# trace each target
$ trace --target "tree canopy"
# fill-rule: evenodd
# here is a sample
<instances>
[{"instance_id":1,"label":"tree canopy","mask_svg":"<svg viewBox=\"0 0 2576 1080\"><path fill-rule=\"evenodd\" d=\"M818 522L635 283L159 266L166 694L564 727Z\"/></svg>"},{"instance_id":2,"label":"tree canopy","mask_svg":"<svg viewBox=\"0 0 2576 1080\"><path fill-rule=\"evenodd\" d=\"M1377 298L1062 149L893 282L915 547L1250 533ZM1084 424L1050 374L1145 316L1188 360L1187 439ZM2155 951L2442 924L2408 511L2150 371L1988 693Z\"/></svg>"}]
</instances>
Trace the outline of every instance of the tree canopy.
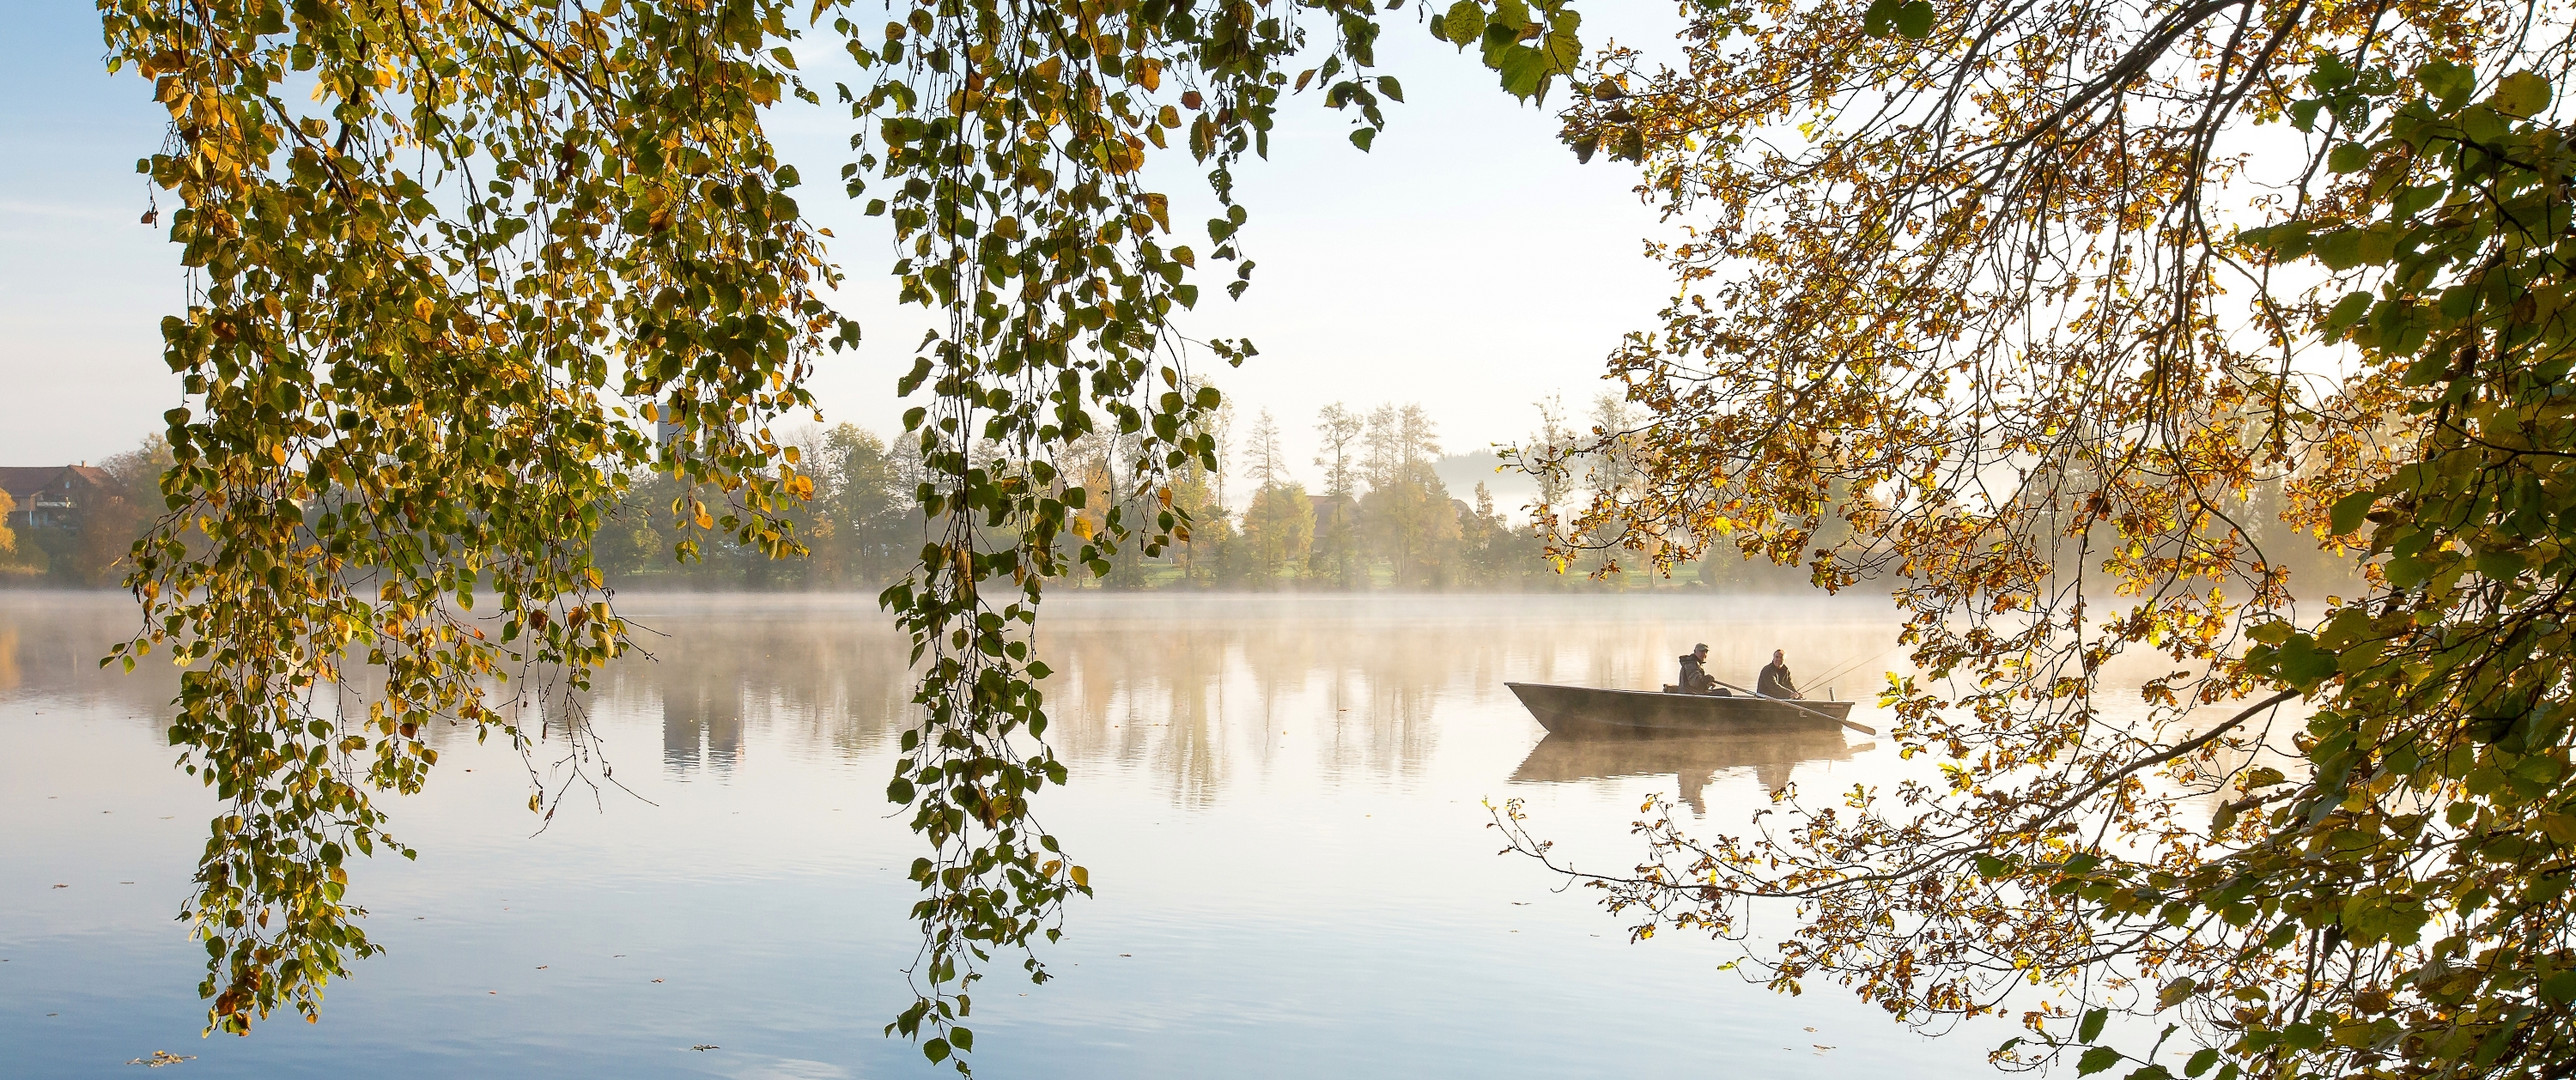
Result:
<instances>
[{"instance_id":1,"label":"tree canopy","mask_svg":"<svg viewBox=\"0 0 2576 1080\"><path fill-rule=\"evenodd\" d=\"M188 665L171 737L186 766L223 796L185 914L207 949L211 1026L239 1033L280 1007L315 1016L324 982L375 950L347 894L349 857L399 846L371 792L417 790L437 760L420 728L447 717L514 740L570 739L577 780L591 769L573 693L628 641L592 552L640 465L668 478L679 554L697 554L689 528L776 556L801 548L785 510L813 490L809 467L772 422L812 403L803 383L825 350L859 336L819 295L839 278L763 128L766 109L822 101L789 48L805 27L827 27L858 76L828 89L853 133L843 192L893 223L899 295L941 315L899 390L926 397L905 419L920 452L923 529L913 572L883 596L914 641L920 717L889 790L922 835L920 999L893 1024L935 1061L972 1048L967 987L1003 951L1045 977L1033 947L1088 881L1032 816L1030 797L1067 774L1049 750L1028 635L1044 581L1188 535L1168 480L1213 451L1199 422L1219 397L1193 381L1175 318L1197 301L1200 264L1236 263L1232 293L1249 281L1232 169L1265 147L1284 100L1305 89L1356 118L1350 140L1368 148L1401 84L1370 71L1382 14L1374 0L900 0L884 8L746 0L396 0L331 6L265 0L111 0L100 5L111 68L141 74L170 115L169 140L139 168L177 200L168 218L191 282L189 305L163 323L166 358L190 399L169 413L166 515L132 555L146 622L117 660L164 650ZM1499 1L1430 15L1432 30L1479 53L1513 94L1538 98L1576 60L1575 16L1556 2ZM1220 208L1201 249L1178 236L1168 196L1145 183L1149 158L1182 152L1201 165ZM1058 456L1093 431L1130 453L1113 492L1068 483ZM332 692L355 663L383 669L382 690L351 711ZM1207 355L1237 363L1252 347L1218 338Z\"/></svg>"},{"instance_id":2,"label":"tree canopy","mask_svg":"<svg viewBox=\"0 0 2576 1080\"><path fill-rule=\"evenodd\" d=\"M1791 900L1801 917L1747 959L1781 989L1829 979L1913 1022L2016 1009L2028 1030L1997 1053L2137 1076L2560 1076L2575 1053L2576 951L2568 937L2576 784L2570 773L2570 590L2576 578L2576 399L2568 375L2571 145L2564 122L2572 13L2550 3L1874 3L1700 5L1679 68L1609 51L1565 119L1574 152L1641 161L1644 193L1692 230L1660 251L1682 283L1659 328L1630 336L1611 368L1642 407L1640 479L1591 501L1560 532L1566 555L1588 543L1663 562L1718 544L1808 566L1819 585L1892 584L1915 671L1886 686L1903 749L1940 767L1904 784L1782 804L1749 835L1705 837L1660 814L1637 870L1594 879L1638 927L1739 934L1764 897ZM2292 541L2366 557L2368 585L2335 597L2290 575ZM2168 1039L2128 1041L2108 1017L2160 1014ZM1515 807L1501 821L1524 850L1547 853ZM2112 678L2118 665L2152 673L2133 691Z\"/></svg>"}]
</instances>

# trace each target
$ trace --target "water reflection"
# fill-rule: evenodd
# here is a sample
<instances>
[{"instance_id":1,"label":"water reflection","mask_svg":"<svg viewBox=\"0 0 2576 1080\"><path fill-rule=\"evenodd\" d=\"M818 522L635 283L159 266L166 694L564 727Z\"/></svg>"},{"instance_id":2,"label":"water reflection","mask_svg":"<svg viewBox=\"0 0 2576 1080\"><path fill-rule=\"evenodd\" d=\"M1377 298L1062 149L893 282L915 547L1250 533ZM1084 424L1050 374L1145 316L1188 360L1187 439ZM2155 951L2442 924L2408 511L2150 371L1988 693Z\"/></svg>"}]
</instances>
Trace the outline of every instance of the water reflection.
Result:
<instances>
[{"instance_id":1,"label":"water reflection","mask_svg":"<svg viewBox=\"0 0 2576 1080\"><path fill-rule=\"evenodd\" d=\"M1710 640L1721 667L1747 675L1778 646L1816 670L1881 651L1892 635L1882 605L1790 603L1743 597L1127 597L1050 599L1037 645L1056 673L1044 689L1075 782L1044 804L1048 819L1101 884L1047 954L1061 985L1010 986L977 1011L980 1063L993 1075L1065 1077L1420 1075L1547 1076L1704 1071L1712 1059L1753 1077L1983 1076L1983 1038L1934 1054L1866 1007L1830 994L1781 999L1710 972L1720 954L1680 936L1637 947L1583 895L1524 860L1497 858L1483 803L1517 794L1567 857L1591 866L1633 866L1635 800L1647 790L1704 804L1711 829L1761 809L1761 783L1888 782L1896 756L1813 736L1576 744L1543 736L1503 680L1652 687L1693 640ZM915 1049L878 1029L907 999L900 971L917 953L908 867L921 842L880 798L910 709L909 646L868 597L620 596L649 653L611 665L577 701L544 676L507 683L558 731L577 723L637 798L583 798L541 832L525 805L528 775L506 741L441 727L444 760L426 791L386 803L420 859L374 858L350 874L389 952L335 987L323 1021L193 1047L192 1077L324 1075L361 1060L387 1080L482 1072L575 1079L667 1075L936 1077ZM103 1076L201 1026L200 950L173 924L217 797L174 769L160 725L175 680L159 656L134 676L98 671L94 659L134 623L131 598L0 595L0 857L0 1075ZM380 686L360 682L324 712L361 715ZM540 769L564 753L560 742L537 748Z\"/></svg>"},{"instance_id":2,"label":"water reflection","mask_svg":"<svg viewBox=\"0 0 2576 1080\"><path fill-rule=\"evenodd\" d=\"M0 592L0 696L23 694L105 700L151 709L170 702L177 694L177 671L160 652L144 658L131 675L116 667L101 669L99 661L115 643L127 639L142 628L140 607L131 597L113 592Z\"/></svg>"},{"instance_id":3,"label":"water reflection","mask_svg":"<svg viewBox=\"0 0 2576 1080\"><path fill-rule=\"evenodd\" d=\"M638 628L641 650L599 674L591 706L657 720L663 772L678 779L728 780L742 767L757 732L777 737L800 752L849 759L872 753L894 738L910 695L908 646L871 601L857 597L664 595L633 598L620 609Z\"/></svg>"},{"instance_id":4,"label":"water reflection","mask_svg":"<svg viewBox=\"0 0 2576 1080\"><path fill-rule=\"evenodd\" d=\"M1552 733L1543 738L1510 776L1514 783L1595 781L1671 773L1677 777L1681 796L1695 813L1705 815L1704 788L1722 772L1749 768L1765 790L1777 794L1791 781L1794 767L1803 763L1847 760L1874 747L1874 743L1849 744L1840 730L1795 732L1678 736L1607 735L1590 737Z\"/></svg>"},{"instance_id":5,"label":"water reflection","mask_svg":"<svg viewBox=\"0 0 2576 1080\"><path fill-rule=\"evenodd\" d=\"M1702 639L1716 646L1713 667L1751 671L1777 646L1817 666L1885 651L1889 628L1872 608L1783 607L1776 617L1743 598L1662 598L1640 603L1554 597L1071 597L1050 601L1038 647L1055 673L1045 686L1058 751L1077 763L1112 764L1148 780L1169 804L1192 809L1283 772L1417 784L1446 740L1525 745L1540 734L1500 686L1508 678L1602 686L1651 687L1666 678L1671 655ZM853 596L640 595L621 598L620 610L638 625L640 652L601 671L590 694L567 700L556 683L512 684L546 714L573 722L597 709L659 728L659 771L675 779L729 782L763 746L797 755L852 760L886 751L910 718L909 646L871 599ZM158 724L176 690L175 670L155 655L133 675L98 670L96 659L135 627L135 605L120 594L16 594L0 604L0 691L111 699ZM1552 737L1530 752L1514 779L1548 781L1674 774L1691 800L1714 773L1746 768L1775 789L1799 762L1847 759L1854 751L1834 736L1576 746ZM340 695L343 715L364 715L373 675L361 667ZM654 748L611 742L600 747L614 763L654 761ZM430 740L471 739L471 731L438 724Z\"/></svg>"}]
</instances>

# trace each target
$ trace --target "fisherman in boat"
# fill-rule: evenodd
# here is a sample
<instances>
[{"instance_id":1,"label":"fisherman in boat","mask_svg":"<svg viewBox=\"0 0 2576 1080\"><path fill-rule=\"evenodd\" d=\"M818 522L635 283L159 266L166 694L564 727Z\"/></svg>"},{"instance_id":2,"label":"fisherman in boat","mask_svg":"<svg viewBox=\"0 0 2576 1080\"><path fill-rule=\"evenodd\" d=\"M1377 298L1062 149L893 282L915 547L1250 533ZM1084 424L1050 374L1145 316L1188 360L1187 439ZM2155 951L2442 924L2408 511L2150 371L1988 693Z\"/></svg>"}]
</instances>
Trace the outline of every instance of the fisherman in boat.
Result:
<instances>
[{"instance_id":1,"label":"fisherman in boat","mask_svg":"<svg viewBox=\"0 0 2576 1080\"><path fill-rule=\"evenodd\" d=\"M1692 652L1679 657L1680 665L1679 692L1687 694L1712 695L1726 696L1726 691L1719 687L1713 677L1706 672L1704 664L1710 648L1702 642L1696 645Z\"/></svg>"},{"instance_id":2,"label":"fisherman in boat","mask_svg":"<svg viewBox=\"0 0 2576 1080\"><path fill-rule=\"evenodd\" d=\"M1785 650L1775 650L1771 662L1760 671L1757 682L1757 691L1764 697L1797 700L1802 696L1795 684L1785 660Z\"/></svg>"}]
</instances>

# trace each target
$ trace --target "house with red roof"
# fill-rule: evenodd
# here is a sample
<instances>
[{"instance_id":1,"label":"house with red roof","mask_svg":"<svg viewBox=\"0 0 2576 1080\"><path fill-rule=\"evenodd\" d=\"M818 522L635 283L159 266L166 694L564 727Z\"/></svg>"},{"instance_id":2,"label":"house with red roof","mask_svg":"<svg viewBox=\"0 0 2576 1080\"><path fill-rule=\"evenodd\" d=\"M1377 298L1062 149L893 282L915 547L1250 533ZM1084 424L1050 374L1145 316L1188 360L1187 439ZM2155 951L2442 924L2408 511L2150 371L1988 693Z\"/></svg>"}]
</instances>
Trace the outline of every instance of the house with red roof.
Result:
<instances>
[{"instance_id":1,"label":"house with red roof","mask_svg":"<svg viewBox=\"0 0 2576 1080\"><path fill-rule=\"evenodd\" d=\"M13 530L73 529L79 526L88 507L108 498L114 484L109 473L101 468L84 464L76 465L21 467L0 467L0 490L6 490L13 504L6 525Z\"/></svg>"}]
</instances>

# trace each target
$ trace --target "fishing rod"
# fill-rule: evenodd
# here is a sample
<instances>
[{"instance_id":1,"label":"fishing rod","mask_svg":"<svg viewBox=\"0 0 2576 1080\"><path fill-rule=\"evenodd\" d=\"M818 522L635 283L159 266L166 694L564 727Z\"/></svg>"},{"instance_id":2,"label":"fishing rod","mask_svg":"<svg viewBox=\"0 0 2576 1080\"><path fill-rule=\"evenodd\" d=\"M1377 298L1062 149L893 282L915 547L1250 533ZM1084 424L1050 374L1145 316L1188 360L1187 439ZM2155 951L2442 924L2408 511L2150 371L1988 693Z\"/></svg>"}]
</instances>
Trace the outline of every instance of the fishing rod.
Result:
<instances>
[{"instance_id":1,"label":"fishing rod","mask_svg":"<svg viewBox=\"0 0 2576 1080\"><path fill-rule=\"evenodd\" d=\"M1830 682L1844 674L1850 673L1863 665L1880 659L1893 650L1893 646L1878 653L1836 668L1824 675L1811 678L1809 683L1820 682Z\"/></svg>"},{"instance_id":2,"label":"fishing rod","mask_svg":"<svg viewBox=\"0 0 2576 1080\"><path fill-rule=\"evenodd\" d=\"M1753 698L1784 704L1813 716L1834 721L1872 736L1879 735L1876 729L1844 718L1813 709L1797 700L1775 697L1712 678L1711 681L1717 685Z\"/></svg>"}]
</instances>

